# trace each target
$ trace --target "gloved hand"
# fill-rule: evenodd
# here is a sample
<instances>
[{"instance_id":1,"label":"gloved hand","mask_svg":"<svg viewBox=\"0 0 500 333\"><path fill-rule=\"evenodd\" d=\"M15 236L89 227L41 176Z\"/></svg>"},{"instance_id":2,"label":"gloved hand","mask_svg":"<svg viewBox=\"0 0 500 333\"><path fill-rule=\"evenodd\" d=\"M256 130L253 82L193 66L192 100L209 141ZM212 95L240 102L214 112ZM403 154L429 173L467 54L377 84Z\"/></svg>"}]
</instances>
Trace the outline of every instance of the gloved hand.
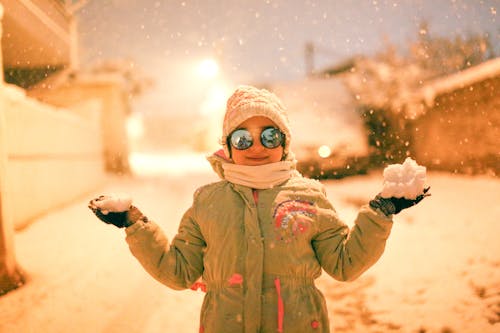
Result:
<instances>
[{"instance_id":1,"label":"gloved hand","mask_svg":"<svg viewBox=\"0 0 500 333\"><path fill-rule=\"evenodd\" d=\"M148 221L147 217L143 215L141 211L136 207L132 205L126 211L116 212L103 212L99 207L98 202L106 199L109 197L102 195L94 199L89 202L88 206L99 219L104 222L108 224L112 224L119 228L127 227L139 220L146 222Z\"/></svg>"},{"instance_id":2,"label":"gloved hand","mask_svg":"<svg viewBox=\"0 0 500 333\"><path fill-rule=\"evenodd\" d=\"M370 207L374 209L380 209L384 214L388 216L392 214L398 214L402 210L408 208L417 204L426 197L432 195L428 192L430 187L424 189L422 194L418 195L415 199L397 198L394 197L386 198L381 197L379 193L374 199L369 202Z\"/></svg>"}]
</instances>

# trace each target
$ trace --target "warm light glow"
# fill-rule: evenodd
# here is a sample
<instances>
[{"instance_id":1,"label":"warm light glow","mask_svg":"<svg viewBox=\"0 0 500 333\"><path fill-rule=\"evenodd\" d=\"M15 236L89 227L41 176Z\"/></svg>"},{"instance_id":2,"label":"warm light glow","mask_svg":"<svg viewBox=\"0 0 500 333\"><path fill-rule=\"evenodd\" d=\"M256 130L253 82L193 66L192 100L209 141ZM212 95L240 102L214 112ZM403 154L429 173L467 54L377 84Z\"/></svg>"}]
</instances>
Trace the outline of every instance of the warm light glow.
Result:
<instances>
[{"instance_id":1,"label":"warm light glow","mask_svg":"<svg viewBox=\"0 0 500 333\"><path fill-rule=\"evenodd\" d=\"M204 172L209 174L210 170L210 166L206 163L206 157L204 153L183 153L161 154L134 152L129 153L129 161L134 174L139 175L152 175L165 174L171 176L176 176L196 172L200 173Z\"/></svg>"},{"instance_id":2,"label":"warm light glow","mask_svg":"<svg viewBox=\"0 0 500 333\"><path fill-rule=\"evenodd\" d=\"M132 138L138 138L142 137L144 133L144 129L142 120L143 119L138 116L131 115L127 120L126 126L128 135Z\"/></svg>"},{"instance_id":3,"label":"warm light glow","mask_svg":"<svg viewBox=\"0 0 500 333\"><path fill-rule=\"evenodd\" d=\"M326 158L330 156L331 154L331 149L326 145L322 145L322 146L318 148L318 155L323 158Z\"/></svg>"},{"instance_id":4,"label":"warm light glow","mask_svg":"<svg viewBox=\"0 0 500 333\"><path fill-rule=\"evenodd\" d=\"M215 85L210 89L208 90L207 94L200 107L200 111L202 115L213 115L218 113L216 112L221 112L221 110L225 110L225 105L227 100L230 95L230 93L226 87L222 85Z\"/></svg>"},{"instance_id":5,"label":"warm light glow","mask_svg":"<svg viewBox=\"0 0 500 333\"><path fill-rule=\"evenodd\" d=\"M203 129L205 138L201 141L206 145L203 149L214 150L218 149L218 145L220 133L222 133L222 120L227 100L231 93L227 86L218 80L216 82L212 83L210 88L208 89L205 97L200 105L199 112L203 119Z\"/></svg>"},{"instance_id":6,"label":"warm light glow","mask_svg":"<svg viewBox=\"0 0 500 333\"><path fill-rule=\"evenodd\" d=\"M212 59L204 59L198 66L198 73L201 77L209 79L213 78L217 76L219 71L219 67L216 61Z\"/></svg>"}]
</instances>

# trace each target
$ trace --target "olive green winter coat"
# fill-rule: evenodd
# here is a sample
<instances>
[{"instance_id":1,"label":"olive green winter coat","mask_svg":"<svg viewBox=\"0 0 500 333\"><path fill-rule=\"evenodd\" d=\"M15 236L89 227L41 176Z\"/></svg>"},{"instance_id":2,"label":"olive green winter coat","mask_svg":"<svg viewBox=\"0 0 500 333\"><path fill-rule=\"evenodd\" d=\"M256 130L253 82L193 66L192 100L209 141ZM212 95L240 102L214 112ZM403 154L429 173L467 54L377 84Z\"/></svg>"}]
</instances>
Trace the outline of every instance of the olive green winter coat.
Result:
<instances>
[{"instance_id":1,"label":"olive green winter coat","mask_svg":"<svg viewBox=\"0 0 500 333\"><path fill-rule=\"evenodd\" d=\"M195 194L192 206L187 211L181 221L178 232L170 244L155 222L137 222L126 229L128 243L133 254L150 274L159 281L174 289L189 289L202 275L207 291L201 310L200 332L211 333L233 333L282 332L287 333L330 332L325 299L313 283L320 276L322 269L339 281L353 280L378 260L383 251L392 226L391 219L367 206L362 207L351 230L341 221L327 198L322 183L295 175L283 184L267 190L255 190L223 180L200 188Z\"/></svg>"}]
</instances>

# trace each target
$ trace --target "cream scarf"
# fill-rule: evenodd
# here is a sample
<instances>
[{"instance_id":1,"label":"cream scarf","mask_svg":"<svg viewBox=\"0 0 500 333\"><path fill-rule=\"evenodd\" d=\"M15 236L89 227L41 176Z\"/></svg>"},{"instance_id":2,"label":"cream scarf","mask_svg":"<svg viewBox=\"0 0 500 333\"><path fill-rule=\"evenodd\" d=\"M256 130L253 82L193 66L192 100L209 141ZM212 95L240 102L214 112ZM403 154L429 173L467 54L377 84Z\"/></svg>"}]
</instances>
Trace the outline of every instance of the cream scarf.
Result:
<instances>
[{"instance_id":1,"label":"cream scarf","mask_svg":"<svg viewBox=\"0 0 500 333\"><path fill-rule=\"evenodd\" d=\"M239 165L231 163L223 163L222 167L224 171L224 178L230 182L246 186L255 189L269 189L288 180L292 175L294 169L292 161L281 161L279 162L256 166Z\"/></svg>"}]
</instances>

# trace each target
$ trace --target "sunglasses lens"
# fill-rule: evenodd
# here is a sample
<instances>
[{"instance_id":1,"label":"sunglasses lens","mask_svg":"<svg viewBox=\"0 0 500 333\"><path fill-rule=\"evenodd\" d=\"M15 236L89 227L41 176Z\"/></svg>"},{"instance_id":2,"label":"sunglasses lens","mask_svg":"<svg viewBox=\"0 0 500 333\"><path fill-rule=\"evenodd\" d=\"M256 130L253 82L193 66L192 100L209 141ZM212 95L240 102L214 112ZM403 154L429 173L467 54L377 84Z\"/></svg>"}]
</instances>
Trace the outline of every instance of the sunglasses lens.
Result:
<instances>
[{"instance_id":1,"label":"sunglasses lens","mask_svg":"<svg viewBox=\"0 0 500 333\"><path fill-rule=\"evenodd\" d=\"M242 129L240 129L235 131L231 134L230 139L231 144L235 149L242 150L248 149L253 143L253 140L251 135L249 131Z\"/></svg>"},{"instance_id":2,"label":"sunglasses lens","mask_svg":"<svg viewBox=\"0 0 500 333\"><path fill-rule=\"evenodd\" d=\"M261 142L264 147L271 149L275 148L281 145L283 141L283 135L279 129L275 128L266 128L261 134Z\"/></svg>"},{"instance_id":3,"label":"sunglasses lens","mask_svg":"<svg viewBox=\"0 0 500 333\"><path fill-rule=\"evenodd\" d=\"M260 136L260 140L263 146L269 149L273 149L278 147L283 144L284 138L284 134L280 130L276 128L271 127L263 130ZM231 134L230 138L230 142L231 146L238 150L243 150L247 149L251 147L253 143L253 139L251 134L248 130L244 129L238 129Z\"/></svg>"}]
</instances>

